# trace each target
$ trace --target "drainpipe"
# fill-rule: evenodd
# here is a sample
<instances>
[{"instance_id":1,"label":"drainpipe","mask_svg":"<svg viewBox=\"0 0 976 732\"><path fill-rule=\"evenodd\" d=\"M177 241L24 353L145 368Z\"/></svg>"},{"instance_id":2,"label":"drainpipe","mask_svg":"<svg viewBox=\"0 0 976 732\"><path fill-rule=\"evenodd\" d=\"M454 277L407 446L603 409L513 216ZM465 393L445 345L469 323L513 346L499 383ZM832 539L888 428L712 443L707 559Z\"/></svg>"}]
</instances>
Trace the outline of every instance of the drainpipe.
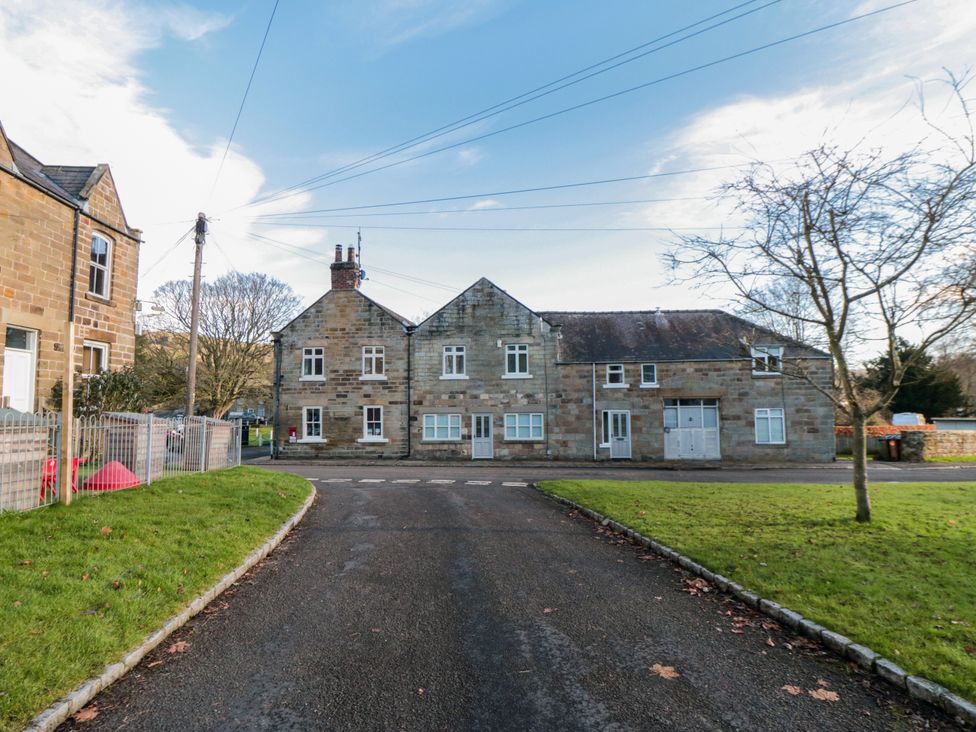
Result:
<instances>
[{"instance_id":1,"label":"drainpipe","mask_svg":"<svg viewBox=\"0 0 976 732\"><path fill-rule=\"evenodd\" d=\"M281 374L281 333L272 333L273 343L273 401L272 436L271 455L272 459L278 459L279 455L279 441L281 436L280 429L280 396Z\"/></svg>"},{"instance_id":2,"label":"drainpipe","mask_svg":"<svg viewBox=\"0 0 976 732\"><path fill-rule=\"evenodd\" d=\"M408 325L405 329L407 340L407 362L406 385L406 430L407 434L406 455L405 457L409 459L412 453L412 426L411 422L412 404L412 352L413 348L412 341L412 330Z\"/></svg>"},{"instance_id":3,"label":"drainpipe","mask_svg":"<svg viewBox=\"0 0 976 732\"><path fill-rule=\"evenodd\" d=\"M81 208L75 207L73 228L68 310L64 351L66 356L62 384L60 465L61 469L60 481L60 502L69 506L72 500L73 480L73 400L74 378L75 336L74 324L77 270L78 266L78 244Z\"/></svg>"},{"instance_id":4,"label":"drainpipe","mask_svg":"<svg viewBox=\"0 0 976 732\"><path fill-rule=\"evenodd\" d=\"M545 444L545 454L547 458L552 458L550 447L550 431L552 426L550 420L550 406L549 391L548 368L548 340L547 335L544 331L542 318L539 319L540 329L540 333L543 339L544 357L544 380L545 418L544 432Z\"/></svg>"},{"instance_id":5,"label":"drainpipe","mask_svg":"<svg viewBox=\"0 0 976 732\"><path fill-rule=\"evenodd\" d=\"M593 446L593 460L597 461L597 421L596 396L595 362L591 364L592 368L592 394L591 398L592 410Z\"/></svg>"}]
</instances>

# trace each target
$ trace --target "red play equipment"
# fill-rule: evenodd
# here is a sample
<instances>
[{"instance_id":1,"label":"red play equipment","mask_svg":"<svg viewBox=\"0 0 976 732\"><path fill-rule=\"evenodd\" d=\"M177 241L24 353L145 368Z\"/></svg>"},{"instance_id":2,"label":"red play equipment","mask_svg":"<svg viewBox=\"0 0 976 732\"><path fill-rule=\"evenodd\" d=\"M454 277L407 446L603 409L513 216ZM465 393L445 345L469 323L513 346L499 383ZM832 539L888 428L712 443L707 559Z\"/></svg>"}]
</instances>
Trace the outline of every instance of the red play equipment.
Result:
<instances>
[{"instance_id":1,"label":"red play equipment","mask_svg":"<svg viewBox=\"0 0 976 732\"><path fill-rule=\"evenodd\" d=\"M57 458L48 458L44 463L40 496L42 502L44 501L46 492L50 491L52 497L57 495ZM77 494L77 477L79 464L84 464L87 460L83 458L72 458L72 492Z\"/></svg>"},{"instance_id":2,"label":"red play equipment","mask_svg":"<svg viewBox=\"0 0 976 732\"><path fill-rule=\"evenodd\" d=\"M121 463L117 461L111 461L90 477L82 485L82 490L101 491L108 491L134 487L140 484L139 478Z\"/></svg>"}]
</instances>

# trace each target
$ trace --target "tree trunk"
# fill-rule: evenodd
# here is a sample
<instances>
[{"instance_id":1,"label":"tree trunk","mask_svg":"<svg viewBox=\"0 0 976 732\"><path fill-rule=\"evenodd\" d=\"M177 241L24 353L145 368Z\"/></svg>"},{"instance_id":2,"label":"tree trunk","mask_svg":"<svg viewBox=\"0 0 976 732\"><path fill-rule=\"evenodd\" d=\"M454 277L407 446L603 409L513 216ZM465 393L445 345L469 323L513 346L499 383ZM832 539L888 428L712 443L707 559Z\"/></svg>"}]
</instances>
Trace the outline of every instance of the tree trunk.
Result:
<instances>
[{"instance_id":1,"label":"tree trunk","mask_svg":"<svg viewBox=\"0 0 976 732\"><path fill-rule=\"evenodd\" d=\"M865 421L862 415L858 414L852 417L853 441L853 480L857 507L856 520L860 522L869 522L871 518L871 507L868 489Z\"/></svg>"}]
</instances>

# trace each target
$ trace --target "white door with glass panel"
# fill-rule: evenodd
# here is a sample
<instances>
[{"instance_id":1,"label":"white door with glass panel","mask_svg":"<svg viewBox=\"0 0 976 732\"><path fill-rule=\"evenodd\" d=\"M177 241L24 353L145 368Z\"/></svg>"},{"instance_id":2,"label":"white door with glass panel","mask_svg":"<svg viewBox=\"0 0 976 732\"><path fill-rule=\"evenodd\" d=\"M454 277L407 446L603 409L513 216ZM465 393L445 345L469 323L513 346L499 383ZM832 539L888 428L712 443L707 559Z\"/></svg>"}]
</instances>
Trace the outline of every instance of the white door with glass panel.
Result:
<instances>
[{"instance_id":1,"label":"white door with glass panel","mask_svg":"<svg viewBox=\"0 0 976 732\"><path fill-rule=\"evenodd\" d=\"M711 460L720 458L719 422L718 399L667 399L664 404L665 460L694 459Z\"/></svg>"},{"instance_id":2,"label":"white door with glass panel","mask_svg":"<svg viewBox=\"0 0 976 732\"><path fill-rule=\"evenodd\" d=\"M631 459L631 437L630 412L625 410L608 410L610 453L611 459Z\"/></svg>"},{"instance_id":3,"label":"white door with glass panel","mask_svg":"<svg viewBox=\"0 0 976 732\"><path fill-rule=\"evenodd\" d=\"M6 329L6 341L4 351L4 360L2 394L5 400L9 400L9 406L13 409L25 412L32 412L34 407L36 372L36 356L37 332L9 326Z\"/></svg>"},{"instance_id":4,"label":"white door with glass panel","mask_svg":"<svg viewBox=\"0 0 976 732\"><path fill-rule=\"evenodd\" d=\"M492 416L489 414L476 414L472 416L472 459L493 459L493 445Z\"/></svg>"}]
</instances>

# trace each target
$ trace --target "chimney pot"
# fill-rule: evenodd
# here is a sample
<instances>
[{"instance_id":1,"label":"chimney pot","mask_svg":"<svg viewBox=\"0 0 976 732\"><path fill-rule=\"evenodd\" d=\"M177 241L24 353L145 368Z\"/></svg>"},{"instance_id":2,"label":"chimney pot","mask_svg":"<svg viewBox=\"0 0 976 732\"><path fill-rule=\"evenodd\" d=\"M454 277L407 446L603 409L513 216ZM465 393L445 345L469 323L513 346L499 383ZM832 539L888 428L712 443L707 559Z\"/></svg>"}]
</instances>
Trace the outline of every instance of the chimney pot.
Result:
<instances>
[{"instance_id":1,"label":"chimney pot","mask_svg":"<svg viewBox=\"0 0 976 732\"><path fill-rule=\"evenodd\" d=\"M351 263L355 261L355 249L353 246L349 246L347 250L347 261Z\"/></svg>"},{"instance_id":2,"label":"chimney pot","mask_svg":"<svg viewBox=\"0 0 976 732\"><path fill-rule=\"evenodd\" d=\"M338 243L335 247L335 262L342 262L342 245Z\"/></svg>"}]
</instances>

